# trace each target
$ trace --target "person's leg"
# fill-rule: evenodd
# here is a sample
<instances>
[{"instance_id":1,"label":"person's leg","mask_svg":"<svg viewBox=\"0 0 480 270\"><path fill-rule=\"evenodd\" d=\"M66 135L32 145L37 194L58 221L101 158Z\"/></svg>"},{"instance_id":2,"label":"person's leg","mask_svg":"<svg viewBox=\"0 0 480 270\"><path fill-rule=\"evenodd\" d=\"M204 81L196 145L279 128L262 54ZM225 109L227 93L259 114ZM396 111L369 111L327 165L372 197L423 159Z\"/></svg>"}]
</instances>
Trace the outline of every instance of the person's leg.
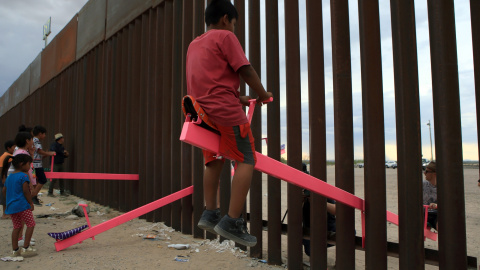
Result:
<instances>
[{"instance_id":1,"label":"person's leg","mask_svg":"<svg viewBox=\"0 0 480 270\"><path fill-rule=\"evenodd\" d=\"M17 228L13 230L12 233L11 238L12 236L12 248L13 250L17 250L19 248L18 243L19 239L18 237L20 229L21 228Z\"/></svg>"},{"instance_id":2,"label":"person's leg","mask_svg":"<svg viewBox=\"0 0 480 270\"><path fill-rule=\"evenodd\" d=\"M204 173L203 183L204 189L204 197L206 205L206 210L212 210L217 209L217 192L219 184L219 179L223 165L223 160L213 160L207 164Z\"/></svg>"},{"instance_id":3,"label":"person's leg","mask_svg":"<svg viewBox=\"0 0 480 270\"><path fill-rule=\"evenodd\" d=\"M243 211L247 195L249 191L253 172L254 165L242 163L239 163L235 172L232 183L231 192L230 202L228 214L231 218L239 218Z\"/></svg>"},{"instance_id":4,"label":"person's leg","mask_svg":"<svg viewBox=\"0 0 480 270\"><path fill-rule=\"evenodd\" d=\"M22 247L26 248L30 246L30 243L33 235L34 229L34 227L27 227L25 234L24 246Z\"/></svg>"},{"instance_id":5,"label":"person's leg","mask_svg":"<svg viewBox=\"0 0 480 270\"><path fill-rule=\"evenodd\" d=\"M49 196L53 196L53 192L55 184L57 181L57 179L52 179L49 186L48 193Z\"/></svg>"}]
</instances>

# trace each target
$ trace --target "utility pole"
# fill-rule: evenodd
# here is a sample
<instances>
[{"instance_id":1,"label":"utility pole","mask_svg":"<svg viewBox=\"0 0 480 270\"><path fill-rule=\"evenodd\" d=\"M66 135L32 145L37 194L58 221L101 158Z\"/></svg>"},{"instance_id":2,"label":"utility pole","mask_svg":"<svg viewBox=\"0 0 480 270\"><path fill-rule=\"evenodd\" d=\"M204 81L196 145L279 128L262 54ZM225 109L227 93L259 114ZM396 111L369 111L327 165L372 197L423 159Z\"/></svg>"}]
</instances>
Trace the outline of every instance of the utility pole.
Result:
<instances>
[{"instance_id":1,"label":"utility pole","mask_svg":"<svg viewBox=\"0 0 480 270\"><path fill-rule=\"evenodd\" d=\"M433 152L432 141L431 128L431 124L429 119L427 124L429 128L430 139L431 155L431 161L435 160L433 158Z\"/></svg>"}]
</instances>

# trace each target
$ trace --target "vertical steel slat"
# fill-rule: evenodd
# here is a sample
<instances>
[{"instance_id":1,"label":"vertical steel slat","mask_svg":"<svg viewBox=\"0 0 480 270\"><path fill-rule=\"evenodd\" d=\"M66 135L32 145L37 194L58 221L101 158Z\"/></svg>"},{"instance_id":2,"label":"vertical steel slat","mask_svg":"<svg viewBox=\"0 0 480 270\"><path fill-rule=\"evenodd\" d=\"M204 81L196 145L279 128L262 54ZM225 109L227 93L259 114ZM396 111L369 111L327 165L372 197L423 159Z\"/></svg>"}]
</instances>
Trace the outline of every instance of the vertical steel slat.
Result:
<instances>
[{"instance_id":1,"label":"vertical steel slat","mask_svg":"<svg viewBox=\"0 0 480 270\"><path fill-rule=\"evenodd\" d=\"M103 57L104 65L104 77L103 108L103 112L101 126L102 124L103 133L100 139L101 143L102 142L104 154L103 155L104 162L103 167L103 172L111 172L112 158L110 154L109 144L112 140L107 140L107 138L110 138L111 130L110 124L111 114L111 106L112 102L110 94L112 82L112 48L111 43L113 41L109 40L104 42L104 53ZM105 181L103 186L104 188L104 196L100 203L100 204L105 205L110 205L110 195L111 191L109 187L108 181Z\"/></svg>"},{"instance_id":2,"label":"vertical steel slat","mask_svg":"<svg viewBox=\"0 0 480 270\"><path fill-rule=\"evenodd\" d=\"M155 127L155 88L156 68L155 61L157 58L157 12L158 8L154 9L151 9L149 15L149 31L146 33L149 38L149 46L148 53L146 55L148 78L146 93L146 100L145 100L147 107L146 112L146 125L145 129L146 135L145 139L149 142L146 146L146 171L144 185L145 203L154 201L155 173L154 175L155 167L154 156L156 155L156 151L150 151L150 150L156 139L154 131ZM154 213L153 211L146 214L146 220L153 223L154 217Z\"/></svg>"},{"instance_id":3,"label":"vertical steel slat","mask_svg":"<svg viewBox=\"0 0 480 270\"><path fill-rule=\"evenodd\" d=\"M287 155L288 165L294 168L301 170L302 166L302 158L301 107L301 89L300 66L299 16L298 0L285 0L285 39L286 61L286 74L288 74L286 81L287 114ZM303 232L302 229L302 189L292 184L288 184L287 191L288 201L287 205L289 210L288 217L288 267L292 269L301 269L303 264L302 247Z\"/></svg>"},{"instance_id":4,"label":"vertical steel slat","mask_svg":"<svg viewBox=\"0 0 480 270\"><path fill-rule=\"evenodd\" d=\"M110 139L109 144L109 150L108 154L109 158L109 168L111 172L116 172L118 156L114 154L118 141L118 136L114 136L118 131L119 123L115 121L117 116L116 111L118 97L120 93L115 88L117 84L117 79L118 75L117 71L120 67L120 63L118 56L118 45L119 41L118 38L121 34L113 37L110 43L110 50L109 54L111 59L109 62L111 68L110 73L110 79L109 77L110 85L108 86L110 103L109 106L109 118L108 116L109 124L108 135ZM109 187L108 198L109 203L110 207L118 209L118 201L117 197L118 193L118 184L108 180L107 187Z\"/></svg>"},{"instance_id":5,"label":"vertical steel slat","mask_svg":"<svg viewBox=\"0 0 480 270\"><path fill-rule=\"evenodd\" d=\"M163 93L163 73L164 45L165 41L164 37L165 23L165 6L164 3L157 7L157 30L156 34L157 44L157 57L155 60L156 75L155 86L155 100L154 127L154 149L159 149L158 153L154 155L154 161L155 165L154 172L154 179L162 179L162 157L161 150L163 146L162 135L162 106L161 106L163 99L162 95ZM156 180L154 187L154 199L158 199L162 198L162 180ZM154 211L154 221L157 222L162 221L162 207Z\"/></svg>"},{"instance_id":6,"label":"vertical steel slat","mask_svg":"<svg viewBox=\"0 0 480 270\"><path fill-rule=\"evenodd\" d=\"M162 141L163 145L162 150L162 197L171 194L171 147L171 116L172 82L172 66L173 42L172 44L173 36L173 2L167 0L165 3L165 31L164 55L163 86L163 99L162 122ZM171 226L171 205L162 206L162 219L167 226Z\"/></svg>"},{"instance_id":7,"label":"vertical steel slat","mask_svg":"<svg viewBox=\"0 0 480 270\"><path fill-rule=\"evenodd\" d=\"M332 39L332 63L334 98L334 108L335 152L335 159L337 166L335 166L335 182L336 186L354 194L353 148L352 90L351 73L350 38L348 6L348 1L331 1ZM336 207L336 242L338 249L343 251L336 253L337 267L340 269L355 269L355 251L354 238L355 222L354 209L345 205L338 203Z\"/></svg>"},{"instance_id":8,"label":"vertical steel slat","mask_svg":"<svg viewBox=\"0 0 480 270\"><path fill-rule=\"evenodd\" d=\"M399 261L400 269L424 269L425 265L423 233L422 206L423 198L422 183L420 113L417 55L414 0L391 0L391 11L393 52L395 85L396 131L397 136L398 188L399 240L400 245L399 254Z\"/></svg>"},{"instance_id":9,"label":"vertical steel slat","mask_svg":"<svg viewBox=\"0 0 480 270\"><path fill-rule=\"evenodd\" d=\"M142 206L153 201L146 196L147 191L146 187L148 184L146 183L150 181L147 176L149 170L153 170L153 167L148 167L149 161L147 157L149 151L147 151L148 147L147 144L151 142L150 133L147 129L148 113L148 109L151 102L149 98L150 89L149 56L152 53L150 49L150 39L151 35L150 30L150 20L152 15L152 11L151 9L141 16L140 67L139 103L139 128L137 132L138 136L138 172L139 176L138 191L138 206ZM146 219L146 215L140 217Z\"/></svg>"},{"instance_id":10,"label":"vertical steel slat","mask_svg":"<svg viewBox=\"0 0 480 270\"><path fill-rule=\"evenodd\" d=\"M454 5L453 0L447 1L434 1L428 0L428 12L432 75L432 84L434 117L436 160L438 215L438 226L441 231L438 241L440 269L467 269L467 254L466 237L464 179L462 149L461 120L457 55L455 26Z\"/></svg>"},{"instance_id":11,"label":"vertical steel slat","mask_svg":"<svg viewBox=\"0 0 480 270\"><path fill-rule=\"evenodd\" d=\"M201 149L193 146L193 181L194 187L193 202L194 206L193 221L193 236L197 238L204 238L204 231L197 226L196 226L202 214L204 207L203 184L203 172L204 168L203 161L203 157ZM193 15L193 38L199 36L204 33L205 26L204 19L205 0L194 0Z\"/></svg>"},{"instance_id":12,"label":"vertical steel slat","mask_svg":"<svg viewBox=\"0 0 480 270\"><path fill-rule=\"evenodd\" d=\"M86 81L85 98L85 108L86 120L84 124L86 128L85 129L85 140L84 151L85 158L84 172L93 172L94 159L93 155L94 155L93 143L95 131L94 122L95 116L94 111L96 99L94 98L95 92L94 86L96 70L95 69L95 59L96 51L94 50L88 54L87 59ZM85 198L92 200L94 197L94 185L95 181L83 181L86 185L86 191Z\"/></svg>"},{"instance_id":13,"label":"vertical steel slat","mask_svg":"<svg viewBox=\"0 0 480 270\"><path fill-rule=\"evenodd\" d=\"M381 49L379 14L378 1L359 1L360 50L361 56L363 121L364 130L365 188L365 248L366 268L387 269L386 234L386 191L384 126L383 103L382 72Z\"/></svg>"},{"instance_id":14,"label":"vertical steel slat","mask_svg":"<svg viewBox=\"0 0 480 270\"><path fill-rule=\"evenodd\" d=\"M181 143L179 139L182 127L182 115L181 104L182 94L181 90L182 82L182 42L183 16L183 0L175 0L173 3L173 34L173 49L172 58L173 56L172 75L171 102L171 145L168 147L171 147L171 193L181 190L181 185L181 159ZM172 208L172 228L178 231L181 231L181 201L177 200L171 204Z\"/></svg>"},{"instance_id":15,"label":"vertical steel slat","mask_svg":"<svg viewBox=\"0 0 480 270\"><path fill-rule=\"evenodd\" d=\"M479 157L480 155L480 137L478 133L478 127L480 127L480 17L477 15L480 14L480 1L470 0L470 10L471 18L472 38L473 56L474 72L475 90L476 102L477 136L478 141Z\"/></svg>"},{"instance_id":16,"label":"vertical steel slat","mask_svg":"<svg viewBox=\"0 0 480 270\"><path fill-rule=\"evenodd\" d=\"M124 29L122 43L122 64L120 70L121 84L117 86L121 89L120 100L120 106L116 108L121 117L119 118L120 126L120 130L119 134L120 138L119 151L124 154L119 156L119 162L118 173L127 173L127 160L130 154L130 149L129 145L130 137L129 131L130 120L129 116L132 109L129 105L129 101L131 100L131 92L128 90L131 89L131 81L132 79L130 75L131 69L127 67L132 67L132 41L133 29L132 22ZM121 182L119 185L119 210L125 212L127 211L127 202L125 196L127 189L127 183Z\"/></svg>"},{"instance_id":17,"label":"vertical steel slat","mask_svg":"<svg viewBox=\"0 0 480 270\"><path fill-rule=\"evenodd\" d=\"M127 131L130 132L130 159L127 159L127 167L129 167L127 173L139 173L139 153L138 149L139 125L140 121L139 118L143 117L140 113L139 106L144 107L143 102L140 101L140 92L145 89L139 89L141 86L141 75L140 71L142 42L141 43L142 33L142 21L139 16L135 21L133 31L133 48L132 70L131 68L132 76L132 85L129 90L131 93L132 98L130 99L132 111L130 115L131 123L127 128ZM137 181L128 181L126 187L126 199L129 201L127 210L132 210L138 208L139 182Z\"/></svg>"},{"instance_id":18,"label":"vertical steel slat","mask_svg":"<svg viewBox=\"0 0 480 270\"><path fill-rule=\"evenodd\" d=\"M75 132L77 138L75 143L76 155L76 165L75 167L76 171L84 172L84 165L85 153L84 155L85 138L83 135L85 118L86 118L85 114L77 114L77 119L76 123ZM77 109L81 111L85 111L85 83L86 59L83 57L79 64L77 71L77 76L78 90L76 93L76 99ZM85 197L86 190L85 189L85 182L83 181L81 182L75 182L77 189L76 195L81 197Z\"/></svg>"},{"instance_id":19,"label":"vertical steel slat","mask_svg":"<svg viewBox=\"0 0 480 270\"><path fill-rule=\"evenodd\" d=\"M235 27L235 34L237 37L244 50L245 50L246 40L246 27L245 4L245 0L235 0L234 2L234 6L236 7L239 17L239 19ZM240 90L240 96L245 95L246 91L246 86L242 78L241 77Z\"/></svg>"},{"instance_id":20,"label":"vertical steel slat","mask_svg":"<svg viewBox=\"0 0 480 270\"><path fill-rule=\"evenodd\" d=\"M250 257L261 258L262 256L263 242L262 236L263 232L262 215L262 211L263 203L257 203L262 201L262 173L258 171L254 170L251 181L250 194L250 233L258 238L256 246L250 248ZM260 33L260 0L249 0L249 54L248 58L252 66L256 71L261 79L261 59L260 44L261 40ZM251 125L252 134L255 139L255 148L257 152L262 152L262 122L261 111L259 108L253 116ZM253 98L257 98L258 96L250 87L249 95Z\"/></svg>"},{"instance_id":21,"label":"vertical steel slat","mask_svg":"<svg viewBox=\"0 0 480 270\"><path fill-rule=\"evenodd\" d=\"M306 0L307 35L308 71L309 99L309 123L310 135L309 139L310 145L310 171L311 175L324 181L327 181L326 162L326 126L325 103L325 95L324 62L322 1ZM310 249L311 247L310 262L311 268L316 269L327 269L327 251L326 247L327 235L327 221L326 198L312 192L310 196Z\"/></svg>"},{"instance_id":22,"label":"vertical steel slat","mask_svg":"<svg viewBox=\"0 0 480 270\"><path fill-rule=\"evenodd\" d=\"M182 97L187 94L186 75L186 56L188 47L193 37L193 10L194 0L184 0L183 14L182 43L182 52L181 93ZM192 185L192 169L193 165L192 152L192 146L182 142L181 145L181 190ZM192 219L193 213L192 196L187 196L181 199L182 216L181 214L181 231L185 234L192 234ZM185 121L185 117L181 116L182 122Z\"/></svg>"},{"instance_id":23,"label":"vertical steel slat","mask_svg":"<svg viewBox=\"0 0 480 270\"><path fill-rule=\"evenodd\" d=\"M99 173L107 172L106 163L106 157L107 147L103 138L105 137L105 132L104 128L105 126L106 108L105 104L106 92L106 73L105 69L106 63L105 61L106 47L104 42L102 42L99 48L99 54L97 59L99 67L98 66L99 76L99 80L97 81L98 89L97 97L99 98L97 109L98 116L96 118L96 127L97 133L95 137L95 144L94 149L100 149L101 153L96 153L95 171ZM96 195L98 202L102 205L106 205L105 197L106 193L106 181L98 181L98 184L96 184Z\"/></svg>"},{"instance_id":24,"label":"vertical steel slat","mask_svg":"<svg viewBox=\"0 0 480 270\"><path fill-rule=\"evenodd\" d=\"M266 68L267 83L266 87L267 91L271 91L275 101L267 105L267 112L268 116L267 127L267 131L269 142L267 145L268 152L268 156L276 160L280 160L280 146L281 142L280 137L280 106L279 47L278 2L275 0L267 0L265 4L266 15L266 60L267 70ZM268 200L268 209L267 213L268 223L268 241L267 246L268 260L269 264L282 265L282 255L281 242L281 235L282 231L281 224L281 183L279 179L269 175L268 178Z\"/></svg>"}]
</instances>

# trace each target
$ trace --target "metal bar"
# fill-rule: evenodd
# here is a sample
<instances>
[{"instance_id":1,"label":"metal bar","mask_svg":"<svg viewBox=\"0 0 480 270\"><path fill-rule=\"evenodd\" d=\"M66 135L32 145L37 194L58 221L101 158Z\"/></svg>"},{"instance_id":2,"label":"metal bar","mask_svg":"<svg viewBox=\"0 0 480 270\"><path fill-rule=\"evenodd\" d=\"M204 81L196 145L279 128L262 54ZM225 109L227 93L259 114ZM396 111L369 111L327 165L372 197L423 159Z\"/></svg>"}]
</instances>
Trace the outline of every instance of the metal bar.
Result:
<instances>
[{"instance_id":1,"label":"metal bar","mask_svg":"<svg viewBox=\"0 0 480 270\"><path fill-rule=\"evenodd\" d=\"M171 192L175 192L181 189L181 181L177 178L181 177L181 150L181 142L177 139L180 135L183 122L182 117L181 103L182 95L181 89L182 83L182 35L181 35L183 27L183 0L175 0L173 3L173 34L173 53L172 55L173 59L172 72L171 109L171 127L172 133L171 146L171 175L172 176L171 183L172 187ZM172 203L172 228L178 231L181 231L181 201L179 200Z\"/></svg>"},{"instance_id":2,"label":"metal bar","mask_svg":"<svg viewBox=\"0 0 480 270\"><path fill-rule=\"evenodd\" d=\"M322 1L306 0L307 35L308 71L309 99L310 158L310 171L311 175L324 181L327 181L326 162L326 126L325 103L324 59ZM310 200L310 217L311 239L310 246L311 250L310 259L310 264L312 269L327 269L327 251L326 247L327 235L327 221L326 198L313 193L311 193Z\"/></svg>"},{"instance_id":3,"label":"metal bar","mask_svg":"<svg viewBox=\"0 0 480 270\"><path fill-rule=\"evenodd\" d=\"M268 156L277 160L280 160L280 101L279 54L279 44L278 3L276 0L267 0L265 4L266 14L266 48L267 74L267 91L271 91L276 101L268 104L267 109L268 118L267 125L267 131L270 144L267 144ZM269 264L282 265L282 259L281 238L281 185L279 179L268 175L268 211L267 215L270 222L268 225L268 260Z\"/></svg>"},{"instance_id":4,"label":"metal bar","mask_svg":"<svg viewBox=\"0 0 480 270\"><path fill-rule=\"evenodd\" d=\"M256 246L250 248L250 256L256 258L262 258L263 241L262 234L262 211L263 203L257 203L262 201L262 175L259 171L254 171L252 177L250 192L250 228L251 234L257 237L257 242ZM252 67L256 70L257 74L261 77L261 59L260 44L261 40L260 33L260 0L249 0L248 4L249 12L249 55L248 57ZM251 126L252 134L255 139L255 149L261 153L263 139L261 141L262 133L262 124L261 109L255 114L253 116ZM250 89L249 94L252 98L258 97L254 91Z\"/></svg>"},{"instance_id":5,"label":"metal bar","mask_svg":"<svg viewBox=\"0 0 480 270\"><path fill-rule=\"evenodd\" d=\"M173 38L173 5L172 1L165 1L164 47L163 50L164 55L163 86L162 135L162 145L163 143L162 152L162 195L166 196L171 193L171 148L170 148L172 140L171 117L172 71L171 66L172 68ZM171 206L167 205L162 210L162 219L167 226L171 226L172 219L171 218Z\"/></svg>"},{"instance_id":6,"label":"metal bar","mask_svg":"<svg viewBox=\"0 0 480 270\"><path fill-rule=\"evenodd\" d=\"M151 184L151 180L147 176L148 172L153 168L146 165L151 163L147 156L151 151L147 151L148 145L153 139L147 129L148 114L148 109L152 104L149 93L151 93L150 88L149 57L151 53L150 46L150 40L151 34L150 30L152 11L151 9L141 16L141 38L140 61L140 79L138 91L139 99L139 119L138 117L139 127L137 131L138 155L138 172L141 180L138 184L138 205L144 205L152 201L146 197L148 183ZM146 215L139 217L146 219Z\"/></svg>"},{"instance_id":7,"label":"metal bar","mask_svg":"<svg viewBox=\"0 0 480 270\"><path fill-rule=\"evenodd\" d=\"M386 242L386 191L384 129L383 102L382 71L380 30L378 1L359 1L360 50L361 54L362 88L362 100L364 135L365 183L365 223L366 267L374 269L387 269Z\"/></svg>"},{"instance_id":8,"label":"metal bar","mask_svg":"<svg viewBox=\"0 0 480 270\"><path fill-rule=\"evenodd\" d=\"M439 241L440 269L467 269L466 225L465 223L464 182L462 148L461 121L456 40L455 28L454 5L453 0L447 1L434 1L428 0L428 10L432 75L432 89L433 95L436 160L438 214L438 226L441 231Z\"/></svg>"},{"instance_id":9,"label":"metal bar","mask_svg":"<svg viewBox=\"0 0 480 270\"><path fill-rule=\"evenodd\" d=\"M182 96L187 95L186 74L186 56L189 45L193 37L193 10L194 0L184 0L183 15L184 19L182 33L183 38L182 47L182 90ZM193 155L191 146L181 142L181 188L185 188L193 184L192 179ZM193 203L192 196L187 196L181 199L182 215L182 220L181 231L185 234L192 234ZM186 118L182 116L182 121Z\"/></svg>"},{"instance_id":10,"label":"metal bar","mask_svg":"<svg viewBox=\"0 0 480 270\"><path fill-rule=\"evenodd\" d=\"M338 1L332 0L330 3L331 7L332 59L333 86L334 92L334 122L339 124L335 125L335 160L343 166L336 166L335 173L339 173L342 177L336 177L336 186L343 189L347 189L350 192L354 193L353 178L353 130L352 109L351 61L350 48L350 39L348 5L348 1ZM355 269L355 249L353 241L355 226L354 214L351 208L341 204L337 204L336 209L337 241L337 245L342 252L336 252L337 267L340 269Z\"/></svg>"},{"instance_id":11,"label":"metal bar","mask_svg":"<svg viewBox=\"0 0 480 270\"><path fill-rule=\"evenodd\" d=\"M126 161L127 163L128 173L138 173L139 150L138 148L139 126L139 118L144 116L140 116L140 110L136 109L140 107L140 95L139 91L143 91L144 89L138 90L141 87L140 80L141 38L142 30L141 29L142 24L140 16L136 18L132 26L130 39L132 40L132 65L130 69L132 82L131 88L128 89L129 93L131 97L127 106L131 108L131 112L127 117L130 121L130 125L127 126L127 131L130 135L127 145L130 147L129 151L130 155L128 155ZM138 202L139 188L138 182L126 182L125 198L128 201L127 206L128 211L135 209L139 206Z\"/></svg>"},{"instance_id":12,"label":"metal bar","mask_svg":"<svg viewBox=\"0 0 480 270\"><path fill-rule=\"evenodd\" d=\"M157 74L155 84L155 102L154 123L157 123L154 126L154 149L160 149L163 147L162 134L162 124L160 124L162 120L162 106L158 106L163 103L162 89L163 91L163 76L158 76L158 74L163 74L164 41L165 19L165 7L163 3L157 7L157 29L156 33L157 45L157 56L155 60L156 74ZM162 179L162 166L160 165L162 162L162 155L160 151L154 157L154 164L157 165L154 169L154 179ZM162 181L155 181L154 190L154 198L158 199L162 197ZM154 221L158 222L162 221L162 209L154 210Z\"/></svg>"},{"instance_id":13,"label":"metal bar","mask_svg":"<svg viewBox=\"0 0 480 270\"><path fill-rule=\"evenodd\" d=\"M151 9L149 14L150 24L150 28L148 33L150 46L148 56L147 54L148 62L148 66L147 70L148 74L148 81L146 102L147 104L146 127L145 132L148 134L146 138L147 142L153 142L157 139L154 135L155 125L155 91L156 69L156 65L155 61L157 58L157 9ZM154 173L156 165L154 161L155 154L154 151L147 151L146 156L146 167L145 192L146 201L149 202L154 200L155 175ZM147 221L153 222L154 218L154 212L149 212L146 216ZM151 143L150 143L147 148L151 148Z\"/></svg>"},{"instance_id":14,"label":"metal bar","mask_svg":"<svg viewBox=\"0 0 480 270\"><path fill-rule=\"evenodd\" d=\"M234 0L234 4L237 10L239 16L239 20L237 22L235 29L235 34L237 37L240 43L244 49L245 51L246 39L246 25L245 20L246 22L245 9L245 0ZM246 86L242 78L241 77L240 88L240 96L245 95L246 91Z\"/></svg>"},{"instance_id":15,"label":"metal bar","mask_svg":"<svg viewBox=\"0 0 480 270\"><path fill-rule=\"evenodd\" d=\"M399 235L399 259L400 269L423 269L425 264L424 253L424 246L422 224L422 200L423 196L422 185L421 148L420 111L417 57L414 0L391 0L390 4L391 8L392 33L395 83L396 128L397 140L398 180Z\"/></svg>"},{"instance_id":16,"label":"metal bar","mask_svg":"<svg viewBox=\"0 0 480 270\"><path fill-rule=\"evenodd\" d=\"M197 238L205 238L204 231L197 226L196 226L202 214L204 207L203 184L203 172L204 168L202 151L197 148L193 148L193 182L195 187L193 197L194 210L193 217L193 236ZM204 16L205 0L194 0L193 13L193 38L199 36L204 33L205 29Z\"/></svg>"},{"instance_id":17,"label":"metal bar","mask_svg":"<svg viewBox=\"0 0 480 270\"><path fill-rule=\"evenodd\" d=\"M302 158L301 107L300 51L299 30L299 15L298 0L285 0L285 39L286 61L286 74L288 74L286 81L287 114L287 155L288 165L294 168L302 170ZM292 269L299 269L303 266L302 245L302 214L301 210L302 206L302 189L292 184L288 184L287 190L288 201L287 205L289 210L288 219L289 228L287 241L288 245L288 267Z\"/></svg>"},{"instance_id":18,"label":"metal bar","mask_svg":"<svg viewBox=\"0 0 480 270\"><path fill-rule=\"evenodd\" d=\"M470 8L471 20L472 36L473 58L474 70L475 92L476 99L477 133L478 145L479 157L480 155L480 137L478 134L478 127L480 127L480 17L477 15L480 14L480 1L470 0Z\"/></svg>"}]
</instances>

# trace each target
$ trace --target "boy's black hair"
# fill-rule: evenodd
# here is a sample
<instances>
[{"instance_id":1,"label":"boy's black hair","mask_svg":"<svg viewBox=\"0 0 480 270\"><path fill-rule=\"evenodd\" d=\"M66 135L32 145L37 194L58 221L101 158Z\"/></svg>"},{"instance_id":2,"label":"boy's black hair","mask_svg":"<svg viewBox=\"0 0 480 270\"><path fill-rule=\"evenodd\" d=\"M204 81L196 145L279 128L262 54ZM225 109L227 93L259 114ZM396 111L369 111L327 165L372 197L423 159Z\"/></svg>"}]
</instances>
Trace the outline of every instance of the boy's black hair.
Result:
<instances>
[{"instance_id":1,"label":"boy's black hair","mask_svg":"<svg viewBox=\"0 0 480 270\"><path fill-rule=\"evenodd\" d=\"M205 11L205 22L207 26L218 23L221 18L225 15L227 15L230 22L234 19L234 18L238 20L238 14L237 10L233 4L228 0L212 0L210 4L207 7Z\"/></svg>"},{"instance_id":2,"label":"boy's black hair","mask_svg":"<svg viewBox=\"0 0 480 270\"><path fill-rule=\"evenodd\" d=\"M42 126L38 125L34 127L33 130L33 135L36 136L41 133L46 133L46 128Z\"/></svg>"},{"instance_id":3,"label":"boy's black hair","mask_svg":"<svg viewBox=\"0 0 480 270\"><path fill-rule=\"evenodd\" d=\"M27 127L23 124L19 126L18 131L19 132L31 132L32 130L32 128L28 127Z\"/></svg>"},{"instance_id":4,"label":"boy's black hair","mask_svg":"<svg viewBox=\"0 0 480 270\"><path fill-rule=\"evenodd\" d=\"M6 151L7 150L9 149L7 148L10 148L15 145L15 142L13 140L9 140L7 141L6 141L4 145Z\"/></svg>"},{"instance_id":5,"label":"boy's black hair","mask_svg":"<svg viewBox=\"0 0 480 270\"><path fill-rule=\"evenodd\" d=\"M20 169L20 166L29 162L31 163L33 160L31 156L26 154L19 154L15 156L14 155L12 162L13 167L16 169Z\"/></svg>"},{"instance_id":6,"label":"boy's black hair","mask_svg":"<svg viewBox=\"0 0 480 270\"><path fill-rule=\"evenodd\" d=\"M30 132L20 132L16 135L15 139L15 143L17 146L17 147L21 148L25 146L27 142L27 140L32 139L32 136Z\"/></svg>"}]
</instances>

